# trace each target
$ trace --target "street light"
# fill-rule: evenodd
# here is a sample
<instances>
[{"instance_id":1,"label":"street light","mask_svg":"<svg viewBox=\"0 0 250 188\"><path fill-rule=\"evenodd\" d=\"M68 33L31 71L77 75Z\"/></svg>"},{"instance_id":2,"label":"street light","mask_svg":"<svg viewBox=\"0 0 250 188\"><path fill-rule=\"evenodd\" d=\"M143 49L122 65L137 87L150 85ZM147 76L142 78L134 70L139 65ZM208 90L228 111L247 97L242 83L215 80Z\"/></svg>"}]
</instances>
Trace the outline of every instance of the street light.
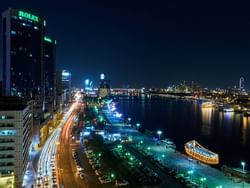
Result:
<instances>
[{"instance_id":1,"label":"street light","mask_svg":"<svg viewBox=\"0 0 250 188\"><path fill-rule=\"evenodd\" d=\"M138 128L139 130L140 124L141 123L136 123L137 130Z\"/></svg>"},{"instance_id":2,"label":"street light","mask_svg":"<svg viewBox=\"0 0 250 188\"><path fill-rule=\"evenodd\" d=\"M190 176L191 182L192 180L192 178L193 170L189 170L188 173Z\"/></svg>"},{"instance_id":3,"label":"street light","mask_svg":"<svg viewBox=\"0 0 250 188\"><path fill-rule=\"evenodd\" d=\"M244 180L245 166L245 162L242 161L241 163L242 167L242 171L243 175L242 174L243 178L243 188L244 188Z\"/></svg>"},{"instance_id":4,"label":"street light","mask_svg":"<svg viewBox=\"0 0 250 188\"><path fill-rule=\"evenodd\" d=\"M202 182L202 186L203 188L206 180L206 178L205 177L201 178L200 177L200 181Z\"/></svg>"},{"instance_id":5,"label":"street light","mask_svg":"<svg viewBox=\"0 0 250 188\"><path fill-rule=\"evenodd\" d=\"M159 141L162 133L162 131L160 130L158 130L157 133L159 137Z\"/></svg>"}]
</instances>

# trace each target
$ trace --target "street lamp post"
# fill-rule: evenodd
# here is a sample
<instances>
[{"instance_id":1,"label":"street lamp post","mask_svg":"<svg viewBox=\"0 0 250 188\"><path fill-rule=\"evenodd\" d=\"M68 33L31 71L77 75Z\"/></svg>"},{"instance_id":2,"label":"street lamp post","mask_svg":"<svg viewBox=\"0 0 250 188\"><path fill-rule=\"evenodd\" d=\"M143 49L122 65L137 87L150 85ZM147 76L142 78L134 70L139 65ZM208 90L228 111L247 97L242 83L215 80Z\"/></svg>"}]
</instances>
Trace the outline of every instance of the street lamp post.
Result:
<instances>
[{"instance_id":1,"label":"street lamp post","mask_svg":"<svg viewBox=\"0 0 250 188\"><path fill-rule=\"evenodd\" d=\"M242 174L243 180L243 188L244 188L244 181L245 175L244 177L245 173L245 162L241 162L242 167L242 171L243 175Z\"/></svg>"},{"instance_id":2,"label":"street lamp post","mask_svg":"<svg viewBox=\"0 0 250 188\"><path fill-rule=\"evenodd\" d=\"M138 128L139 130L140 124L141 123L136 123L137 130Z\"/></svg>"},{"instance_id":3,"label":"street lamp post","mask_svg":"<svg viewBox=\"0 0 250 188\"><path fill-rule=\"evenodd\" d=\"M191 181L193 181L192 178L193 170L189 170L188 173L190 176Z\"/></svg>"},{"instance_id":4,"label":"street lamp post","mask_svg":"<svg viewBox=\"0 0 250 188\"><path fill-rule=\"evenodd\" d=\"M161 130L160 130L158 130L157 133L159 137L159 141L161 138L160 139L162 132Z\"/></svg>"},{"instance_id":5,"label":"street lamp post","mask_svg":"<svg viewBox=\"0 0 250 188\"><path fill-rule=\"evenodd\" d=\"M202 183L202 187L205 187L205 184L206 178L204 177L200 179Z\"/></svg>"}]
</instances>

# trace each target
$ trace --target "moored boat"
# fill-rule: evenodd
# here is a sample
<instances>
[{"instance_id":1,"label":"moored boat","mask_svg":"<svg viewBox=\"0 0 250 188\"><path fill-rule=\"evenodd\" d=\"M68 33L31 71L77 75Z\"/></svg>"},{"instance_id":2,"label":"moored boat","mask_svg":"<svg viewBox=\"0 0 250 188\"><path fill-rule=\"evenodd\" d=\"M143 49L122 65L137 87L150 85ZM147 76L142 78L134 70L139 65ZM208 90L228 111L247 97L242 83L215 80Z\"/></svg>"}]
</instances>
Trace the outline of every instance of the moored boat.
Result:
<instances>
[{"instance_id":1,"label":"moored boat","mask_svg":"<svg viewBox=\"0 0 250 188\"><path fill-rule=\"evenodd\" d=\"M218 154L211 151L207 149L200 145L197 141L193 140L188 142L185 145L185 150L188 155L204 163L209 164L216 165L214 164L219 164L219 158Z\"/></svg>"},{"instance_id":2,"label":"moored boat","mask_svg":"<svg viewBox=\"0 0 250 188\"><path fill-rule=\"evenodd\" d=\"M203 102L201 106L203 108L212 108L216 106L213 102Z\"/></svg>"}]
</instances>

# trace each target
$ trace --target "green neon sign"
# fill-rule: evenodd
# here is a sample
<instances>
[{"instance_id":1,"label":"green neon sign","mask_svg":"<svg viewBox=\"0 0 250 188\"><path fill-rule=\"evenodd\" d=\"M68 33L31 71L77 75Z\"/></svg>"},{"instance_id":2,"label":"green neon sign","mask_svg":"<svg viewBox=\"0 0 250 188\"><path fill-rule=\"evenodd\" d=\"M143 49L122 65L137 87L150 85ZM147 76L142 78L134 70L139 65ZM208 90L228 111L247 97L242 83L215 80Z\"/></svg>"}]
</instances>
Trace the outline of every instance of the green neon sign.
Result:
<instances>
[{"instance_id":1,"label":"green neon sign","mask_svg":"<svg viewBox=\"0 0 250 188\"><path fill-rule=\"evenodd\" d=\"M46 37L45 35L44 40L50 43L52 43L52 39L48 37Z\"/></svg>"},{"instance_id":2,"label":"green neon sign","mask_svg":"<svg viewBox=\"0 0 250 188\"><path fill-rule=\"evenodd\" d=\"M39 22L39 17L34 15L27 12L21 11L19 11L19 17L21 17L32 20L32 21Z\"/></svg>"}]
</instances>

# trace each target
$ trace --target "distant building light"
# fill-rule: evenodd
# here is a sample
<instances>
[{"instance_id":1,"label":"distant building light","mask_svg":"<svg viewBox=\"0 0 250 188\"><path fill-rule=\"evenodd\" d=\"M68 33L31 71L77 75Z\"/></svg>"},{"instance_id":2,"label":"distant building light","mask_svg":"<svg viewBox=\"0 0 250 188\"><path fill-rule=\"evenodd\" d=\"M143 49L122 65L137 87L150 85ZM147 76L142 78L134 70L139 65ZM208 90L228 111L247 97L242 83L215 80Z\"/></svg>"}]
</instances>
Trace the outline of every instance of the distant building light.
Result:
<instances>
[{"instance_id":1,"label":"distant building light","mask_svg":"<svg viewBox=\"0 0 250 188\"><path fill-rule=\"evenodd\" d=\"M100 74L100 79L103 80L105 79L105 74L103 73Z\"/></svg>"},{"instance_id":2,"label":"distant building light","mask_svg":"<svg viewBox=\"0 0 250 188\"><path fill-rule=\"evenodd\" d=\"M85 81L85 85L89 85L89 79L86 79Z\"/></svg>"},{"instance_id":3,"label":"distant building light","mask_svg":"<svg viewBox=\"0 0 250 188\"><path fill-rule=\"evenodd\" d=\"M52 39L48 37L45 36L44 39L44 41L51 43L52 43Z\"/></svg>"},{"instance_id":4,"label":"distant building light","mask_svg":"<svg viewBox=\"0 0 250 188\"><path fill-rule=\"evenodd\" d=\"M66 76L66 77L70 76L70 73L64 70L62 73L62 76Z\"/></svg>"},{"instance_id":5,"label":"distant building light","mask_svg":"<svg viewBox=\"0 0 250 188\"><path fill-rule=\"evenodd\" d=\"M16 31L11 30L11 34L14 35L16 35Z\"/></svg>"}]
</instances>

